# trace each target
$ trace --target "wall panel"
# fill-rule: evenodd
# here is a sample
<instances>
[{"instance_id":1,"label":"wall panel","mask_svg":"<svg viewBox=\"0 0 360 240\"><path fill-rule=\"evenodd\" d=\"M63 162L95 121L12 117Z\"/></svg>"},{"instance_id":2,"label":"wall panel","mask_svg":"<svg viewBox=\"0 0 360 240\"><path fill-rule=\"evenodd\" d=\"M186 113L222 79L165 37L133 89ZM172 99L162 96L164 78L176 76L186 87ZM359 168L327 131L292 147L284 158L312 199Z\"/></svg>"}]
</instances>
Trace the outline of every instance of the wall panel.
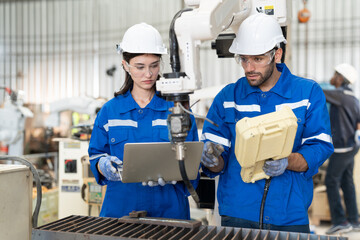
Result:
<instances>
[{"instance_id":1,"label":"wall panel","mask_svg":"<svg viewBox=\"0 0 360 240\"><path fill-rule=\"evenodd\" d=\"M119 89L123 81L123 71L120 66L120 56L115 53L115 44L121 41L123 33L129 26L143 21L154 25L160 32L168 46L168 30L173 17L184 5L182 0L27 0L5 1L0 0L0 86L25 91L25 103L45 104L67 97L85 96L111 98L114 91ZM297 20L297 13L303 6L303 0L292 0L293 14L291 30L288 34L292 55L289 65L292 72L301 76L308 77L322 83L328 82L333 72L333 66L342 62L350 62L360 71L360 11L359 13L360 2L355 0L307 0L307 8L313 13L308 24L300 24ZM211 47L211 40L201 44L201 68L204 87L213 86L236 81L243 73L241 66L237 65L233 59L218 59ZM114 66L118 67L113 76L108 76L105 71ZM170 70L168 57L164 56L165 72ZM354 87L356 94L360 95L360 84L356 83ZM0 104L4 99L5 93L0 90Z\"/></svg>"}]
</instances>

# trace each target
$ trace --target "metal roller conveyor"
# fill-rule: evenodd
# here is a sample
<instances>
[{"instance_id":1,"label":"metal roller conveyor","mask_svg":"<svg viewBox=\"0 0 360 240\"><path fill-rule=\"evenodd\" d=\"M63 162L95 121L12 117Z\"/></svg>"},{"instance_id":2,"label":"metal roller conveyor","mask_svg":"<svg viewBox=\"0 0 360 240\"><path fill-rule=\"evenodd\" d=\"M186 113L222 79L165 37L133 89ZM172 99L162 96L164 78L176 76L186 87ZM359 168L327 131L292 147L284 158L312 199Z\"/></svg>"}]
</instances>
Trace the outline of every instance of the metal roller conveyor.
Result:
<instances>
[{"instance_id":1,"label":"metal roller conveyor","mask_svg":"<svg viewBox=\"0 0 360 240\"><path fill-rule=\"evenodd\" d=\"M32 240L110 240L129 239L188 240L231 240L326 240L346 240L346 237L332 236L327 236L311 234L288 232L253 229L226 227L206 226L201 224L201 222L193 220L183 220L145 217L133 218L129 217L117 218L94 217L73 215L33 229L32 234Z\"/></svg>"}]
</instances>

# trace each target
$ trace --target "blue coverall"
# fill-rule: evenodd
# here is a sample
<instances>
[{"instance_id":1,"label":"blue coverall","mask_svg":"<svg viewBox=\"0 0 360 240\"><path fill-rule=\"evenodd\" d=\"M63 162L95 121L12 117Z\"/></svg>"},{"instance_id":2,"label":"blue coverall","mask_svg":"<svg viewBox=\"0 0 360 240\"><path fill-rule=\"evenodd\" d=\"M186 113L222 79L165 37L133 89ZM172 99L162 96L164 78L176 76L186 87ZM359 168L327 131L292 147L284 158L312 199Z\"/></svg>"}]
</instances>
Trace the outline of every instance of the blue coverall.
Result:
<instances>
[{"instance_id":1,"label":"blue coverall","mask_svg":"<svg viewBox=\"0 0 360 240\"><path fill-rule=\"evenodd\" d=\"M228 85L216 96L207 116L211 120L217 123L219 128L205 122L201 139L205 142L209 140L223 145L225 150L222 154L225 164L224 169L219 173L214 173L203 167L204 172L211 177L220 175L217 193L220 215L238 218L259 222L261 201L263 196L265 180L260 180L254 183L246 183L242 181L240 174L241 168L234 153L235 141L235 124L244 117L253 117L276 111L285 105L291 107L298 120L298 127L293 148L293 152L301 153L307 162L309 169L304 172L298 172L287 170L281 175L272 179L265 203L263 223L280 226L297 225L308 225L308 208L311 203L313 195L313 185L312 176L317 173L318 169L333 151L330 127L329 117L323 92L319 85L314 81L292 75L285 64L277 64L277 68L281 73L279 80L271 90L263 92L257 87L250 86L245 77L241 78L236 82Z\"/></svg>"},{"instance_id":2,"label":"blue coverall","mask_svg":"<svg viewBox=\"0 0 360 240\"><path fill-rule=\"evenodd\" d=\"M109 181L99 173L96 166L100 157L107 155L116 156L123 160L124 143L145 142L169 142L167 123L168 109L173 106L173 102L167 102L162 98L155 94L150 103L144 108L140 108L131 95L130 91L122 95L120 95L107 102L100 110L95 121L88 150L90 159L91 169L99 185L107 185L106 192L100 215L104 217L120 217L128 215L133 210L137 211L146 210L148 217L160 217L182 219L190 219L190 212L188 198L189 194L183 182L152 187L144 186L140 183L123 183L119 181ZM186 141L198 141L197 127L192 116L192 126L189 132ZM196 188L197 181L195 181L194 186Z\"/></svg>"}]
</instances>

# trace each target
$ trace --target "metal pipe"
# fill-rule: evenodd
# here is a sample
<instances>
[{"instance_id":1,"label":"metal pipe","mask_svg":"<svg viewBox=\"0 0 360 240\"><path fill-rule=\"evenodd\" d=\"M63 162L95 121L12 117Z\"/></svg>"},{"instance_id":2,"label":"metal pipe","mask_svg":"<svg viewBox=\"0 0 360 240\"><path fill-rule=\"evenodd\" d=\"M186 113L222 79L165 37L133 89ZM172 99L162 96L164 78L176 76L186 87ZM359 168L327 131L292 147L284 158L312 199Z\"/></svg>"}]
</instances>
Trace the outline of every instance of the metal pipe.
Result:
<instances>
[{"instance_id":1,"label":"metal pipe","mask_svg":"<svg viewBox=\"0 0 360 240\"><path fill-rule=\"evenodd\" d=\"M43 25L42 16L43 13L42 8L42 2L44 1L40 1L39 4L40 9L39 10L39 17L40 21L39 24L40 28L39 43L40 44L39 49L40 49L39 54L40 54L39 59L40 60L39 65L40 72L39 73L39 78L40 84L39 88L40 98L40 103L44 102L44 101L46 98L46 85L47 87L46 81L43 80L47 78L43 78L43 48L43 30L42 23ZM45 92L44 90L45 88Z\"/></svg>"},{"instance_id":2,"label":"metal pipe","mask_svg":"<svg viewBox=\"0 0 360 240\"><path fill-rule=\"evenodd\" d=\"M81 55L80 51L81 41L81 34L80 36L81 28L81 13L80 0L78 3L78 42L79 40L78 44L79 48L78 55L78 91L77 95L80 96L81 96L81 63Z\"/></svg>"},{"instance_id":3,"label":"metal pipe","mask_svg":"<svg viewBox=\"0 0 360 240\"><path fill-rule=\"evenodd\" d=\"M61 51L59 51L58 57L59 65L59 82L58 80L60 96L58 97L62 98L62 91L64 91L65 90L61 87L62 75L61 63L62 61L62 55ZM59 30L59 36L60 34L61 35L61 29L62 21L60 21L61 18L59 13L58 18L59 18L58 22ZM63 45L62 38L62 37L60 35L59 39L58 46L60 50ZM59 2L58 4L58 8L59 10L61 6Z\"/></svg>"},{"instance_id":4,"label":"metal pipe","mask_svg":"<svg viewBox=\"0 0 360 240\"><path fill-rule=\"evenodd\" d=\"M4 50L3 59L3 86L6 87L6 50L5 52L6 46L6 14L5 7L6 9L6 2L3 6L3 30L4 28L3 43ZM3 103L5 100L5 95L7 94L3 94Z\"/></svg>"},{"instance_id":5,"label":"metal pipe","mask_svg":"<svg viewBox=\"0 0 360 240\"><path fill-rule=\"evenodd\" d=\"M92 40L91 48L92 58L92 69L95 69L95 60L94 62L95 57L95 53L94 49L95 45L95 13L95 0L92 0L92 32L91 40ZM93 85L95 78L94 73L94 71L92 75L92 80L91 84L92 85L88 84L93 87Z\"/></svg>"},{"instance_id":6,"label":"metal pipe","mask_svg":"<svg viewBox=\"0 0 360 240\"><path fill-rule=\"evenodd\" d=\"M17 54L16 56L17 50L17 43L16 39L17 33L17 10L16 3L11 5L15 10L14 29L15 29L14 40L15 45L14 49L15 53L15 73L14 80L16 81L10 81L12 82L10 83L14 82L14 87L11 83L11 85L13 89L18 89L18 86L17 81L18 83L17 76ZM9 62L11 62L10 68L11 70L12 68L12 61ZM12 51L10 51L10 55L12 58ZM11 49L12 47L12 42L10 37L11 45ZM10 8L10 12L12 12L11 7ZM10 70L11 73L12 73L12 71ZM9 75L11 76L12 74L11 74Z\"/></svg>"},{"instance_id":7,"label":"metal pipe","mask_svg":"<svg viewBox=\"0 0 360 240\"><path fill-rule=\"evenodd\" d=\"M45 103L49 104L49 97L50 99L48 88L49 90L49 80L50 82L49 73L49 40L50 42L49 34L50 30L49 25L50 27L49 18L49 11L50 13L49 5L48 1L45 1L46 9L45 17L46 19L46 77L45 75L46 83L46 90L45 88L46 99Z\"/></svg>"},{"instance_id":8,"label":"metal pipe","mask_svg":"<svg viewBox=\"0 0 360 240\"><path fill-rule=\"evenodd\" d=\"M75 32L75 26L74 28L75 22L75 4L73 0L72 2L72 21L72 29L71 42L72 48L71 46L72 63L71 61L72 69L72 80L71 78L72 86L72 96L75 96L75 86L74 79L75 63L74 50L75 42L74 38Z\"/></svg>"},{"instance_id":9,"label":"metal pipe","mask_svg":"<svg viewBox=\"0 0 360 240\"><path fill-rule=\"evenodd\" d=\"M332 36L331 34L332 40L332 45L331 49L332 55L332 61L331 65L327 65L330 66L334 66L335 62L334 59L335 61L334 57L336 52L335 51L336 44L335 43L336 39L335 28L336 21L334 17L332 20L332 32L331 30ZM332 1L333 5L332 3L333 8L332 11L333 9L332 14L333 12L332 16L336 16L336 2L338 1Z\"/></svg>"},{"instance_id":10,"label":"metal pipe","mask_svg":"<svg viewBox=\"0 0 360 240\"><path fill-rule=\"evenodd\" d=\"M36 14L37 16L36 7L36 2L33 2L33 19L34 23L33 42L34 53L33 60L33 83L36 83L37 78L36 77L36 43L37 45L36 32L37 28L36 27ZM38 84L34 84L33 91L31 91L32 96L36 96L36 86ZM31 82L29 82L29 90L31 87ZM35 91L35 94L32 93L34 93Z\"/></svg>"},{"instance_id":11,"label":"metal pipe","mask_svg":"<svg viewBox=\"0 0 360 240\"><path fill-rule=\"evenodd\" d=\"M27 84L24 83L25 86L27 86L26 88L27 90L27 94L25 95L29 96L29 99L31 99L30 96L30 92L31 92L29 84L31 79L30 78L30 44L30 35L31 37L30 30L30 3L28 3L27 8L27 13L28 11L27 18L27 35L28 33L27 41L28 39L27 48L28 53L27 56L27 77Z\"/></svg>"},{"instance_id":12,"label":"metal pipe","mask_svg":"<svg viewBox=\"0 0 360 240\"><path fill-rule=\"evenodd\" d=\"M100 59L101 53L100 55L101 42L100 38L101 20L101 7L99 6L97 7L98 11L98 26L97 43L98 43L97 50L98 56L97 67L96 65L98 72L98 79L97 79L99 87L98 86L97 96L100 96L100 90L101 84L100 86L99 82L101 78L100 63ZM99 3L98 1L97 3Z\"/></svg>"},{"instance_id":13,"label":"metal pipe","mask_svg":"<svg viewBox=\"0 0 360 240\"><path fill-rule=\"evenodd\" d=\"M298 40L296 44L297 52L296 57L297 55L297 61L296 68L299 74L300 72L300 50L299 52L300 46L300 40ZM300 33L300 25L298 24L296 24L296 38L299 39ZM299 9L299 2L301 1L297 1L297 9Z\"/></svg>"},{"instance_id":14,"label":"metal pipe","mask_svg":"<svg viewBox=\"0 0 360 240\"><path fill-rule=\"evenodd\" d=\"M65 25L65 90L66 88L64 98L68 97L68 62L68 49L69 45L68 40L68 24L69 19L68 12L68 5L69 1L65 1L65 20L66 18Z\"/></svg>"},{"instance_id":15,"label":"metal pipe","mask_svg":"<svg viewBox=\"0 0 360 240\"><path fill-rule=\"evenodd\" d=\"M21 87L20 89L24 90L24 77L25 63L25 59L24 42L24 37L25 39L24 32L24 4L20 4L21 8L21 13L22 11L21 18L21 58L22 62L21 69L22 76L21 77Z\"/></svg>"}]
</instances>

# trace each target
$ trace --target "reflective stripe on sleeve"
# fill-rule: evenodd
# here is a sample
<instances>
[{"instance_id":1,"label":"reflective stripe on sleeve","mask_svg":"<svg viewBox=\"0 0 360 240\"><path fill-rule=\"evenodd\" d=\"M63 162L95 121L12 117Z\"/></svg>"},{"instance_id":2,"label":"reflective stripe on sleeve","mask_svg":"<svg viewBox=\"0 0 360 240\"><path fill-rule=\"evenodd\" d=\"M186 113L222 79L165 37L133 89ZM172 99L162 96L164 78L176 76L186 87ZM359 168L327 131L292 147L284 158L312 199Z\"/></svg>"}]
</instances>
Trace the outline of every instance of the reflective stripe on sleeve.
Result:
<instances>
[{"instance_id":1,"label":"reflective stripe on sleeve","mask_svg":"<svg viewBox=\"0 0 360 240\"><path fill-rule=\"evenodd\" d=\"M224 108L235 108L237 111L242 112L260 112L261 110L260 105L253 104L251 105L238 105L234 103L236 102L224 102L223 104Z\"/></svg>"},{"instance_id":2,"label":"reflective stripe on sleeve","mask_svg":"<svg viewBox=\"0 0 360 240\"><path fill-rule=\"evenodd\" d=\"M152 121L152 126L167 126L167 120L165 119L157 119Z\"/></svg>"},{"instance_id":3,"label":"reflective stripe on sleeve","mask_svg":"<svg viewBox=\"0 0 360 240\"><path fill-rule=\"evenodd\" d=\"M352 151L354 148L353 147L350 147L346 148L334 148L334 152L337 153L344 153Z\"/></svg>"},{"instance_id":4,"label":"reflective stripe on sleeve","mask_svg":"<svg viewBox=\"0 0 360 240\"><path fill-rule=\"evenodd\" d=\"M202 133L201 140L210 140L214 142L218 143L230 148L231 144L231 143L228 139L209 133L204 133L203 135Z\"/></svg>"},{"instance_id":5,"label":"reflective stripe on sleeve","mask_svg":"<svg viewBox=\"0 0 360 240\"><path fill-rule=\"evenodd\" d=\"M344 92L343 90L344 94L352 96L355 96L353 92L349 90L344 90Z\"/></svg>"},{"instance_id":6,"label":"reflective stripe on sleeve","mask_svg":"<svg viewBox=\"0 0 360 240\"><path fill-rule=\"evenodd\" d=\"M109 128L109 127L124 126L138 127L138 123L136 121L130 120L124 120L115 119L111 120L108 120L108 123L103 126L106 131L108 132Z\"/></svg>"},{"instance_id":7,"label":"reflective stripe on sleeve","mask_svg":"<svg viewBox=\"0 0 360 240\"><path fill-rule=\"evenodd\" d=\"M298 102L292 103L286 103L278 105L275 106L276 111L277 111L281 110L284 106L288 106L292 109L295 109L301 107L307 107L307 109L310 107L311 103L310 104L309 99L305 99L303 100Z\"/></svg>"},{"instance_id":8,"label":"reflective stripe on sleeve","mask_svg":"<svg viewBox=\"0 0 360 240\"><path fill-rule=\"evenodd\" d=\"M332 143L332 139L330 135L323 133L321 134L319 134L319 135L307 138L303 138L302 141L302 145L305 141L309 140L314 139L316 139L330 143Z\"/></svg>"}]
</instances>

